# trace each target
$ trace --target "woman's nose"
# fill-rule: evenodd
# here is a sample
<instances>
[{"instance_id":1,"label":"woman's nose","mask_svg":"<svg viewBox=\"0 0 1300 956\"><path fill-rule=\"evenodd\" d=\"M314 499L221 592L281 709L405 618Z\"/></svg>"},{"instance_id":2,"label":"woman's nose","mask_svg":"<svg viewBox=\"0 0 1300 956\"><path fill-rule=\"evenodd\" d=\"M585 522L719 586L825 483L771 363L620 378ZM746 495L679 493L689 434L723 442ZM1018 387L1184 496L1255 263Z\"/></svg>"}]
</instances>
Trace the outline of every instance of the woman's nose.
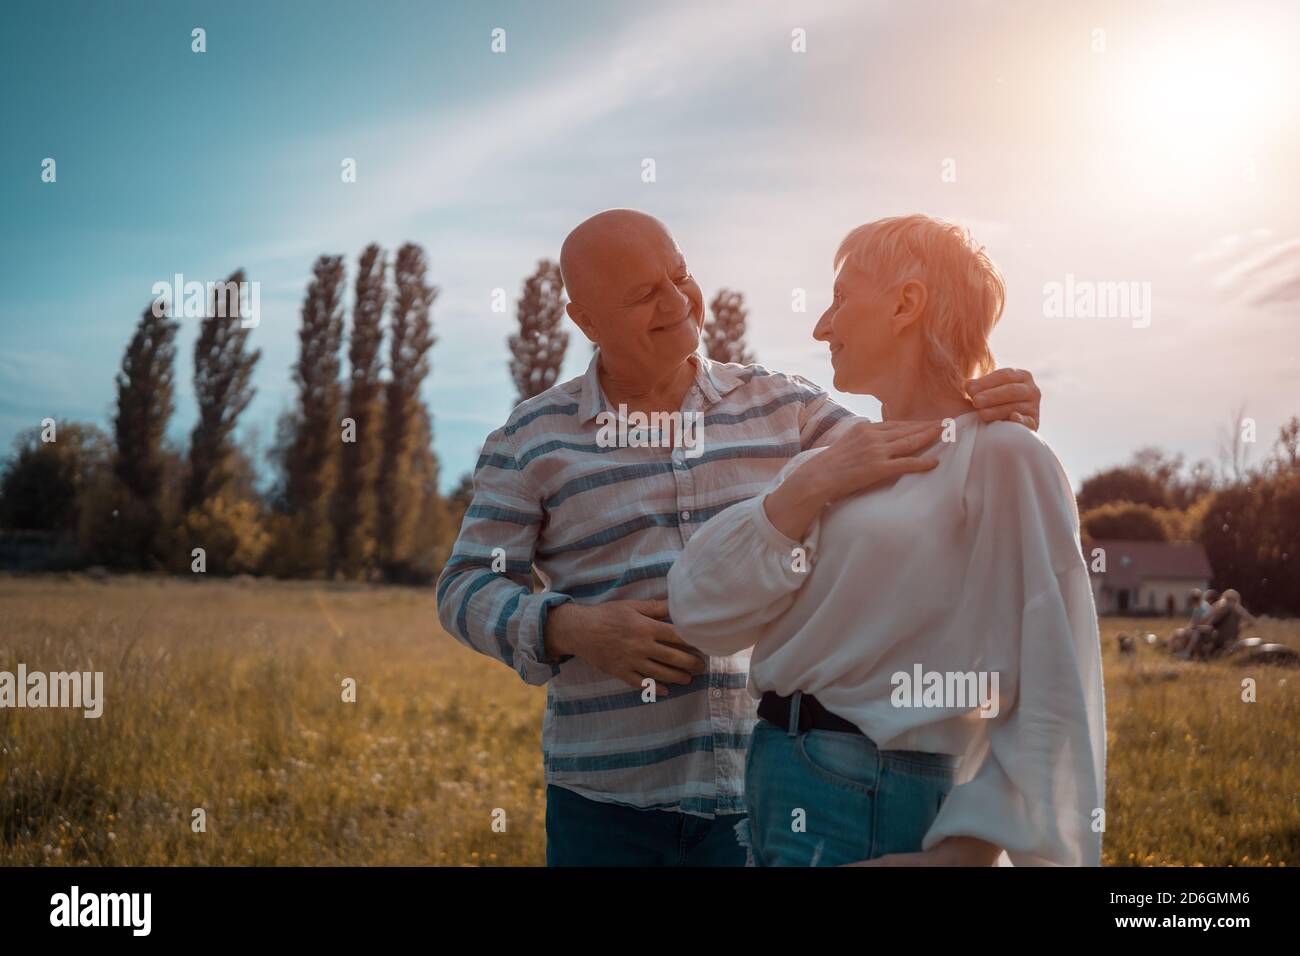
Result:
<instances>
[{"instance_id":1,"label":"woman's nose","mask_svg":"<svg viewBox=\"0 0 1300 956\"><path fill-rule=\"evenodd\" d=\"M827 309L819 318L813 330L813 339L820 341L824 341L828 339L830 330L829 313Z\"/></svg>"}]
</instances>

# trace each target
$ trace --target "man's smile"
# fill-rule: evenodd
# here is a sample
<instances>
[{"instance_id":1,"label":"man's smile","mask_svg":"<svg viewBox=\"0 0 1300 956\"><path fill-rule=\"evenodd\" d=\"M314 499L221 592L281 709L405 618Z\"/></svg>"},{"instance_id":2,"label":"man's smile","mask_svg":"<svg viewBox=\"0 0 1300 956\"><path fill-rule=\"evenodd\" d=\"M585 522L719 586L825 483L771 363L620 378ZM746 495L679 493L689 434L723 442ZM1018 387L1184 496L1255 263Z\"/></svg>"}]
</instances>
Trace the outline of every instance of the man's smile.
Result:
<instances>
[{"instance_id":1,"label":"man's smile","mask_svg":"<svg viewBox=\"0 0 1300 956\"><path fill-rule=\"evenodd\" d=\"M677 320L664 324L652 327L649 331L653 332L660 332L675 329L690 319L689 314Z\"/></svg>"}]
</instances>

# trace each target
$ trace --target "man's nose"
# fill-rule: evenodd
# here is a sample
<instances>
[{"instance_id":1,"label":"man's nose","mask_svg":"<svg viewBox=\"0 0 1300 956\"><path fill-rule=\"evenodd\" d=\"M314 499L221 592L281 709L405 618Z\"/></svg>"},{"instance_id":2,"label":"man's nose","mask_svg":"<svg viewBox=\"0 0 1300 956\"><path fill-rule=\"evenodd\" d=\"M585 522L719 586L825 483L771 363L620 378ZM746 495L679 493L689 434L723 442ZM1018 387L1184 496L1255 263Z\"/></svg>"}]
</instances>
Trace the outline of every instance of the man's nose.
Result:
<instances>
[{"instance_id":1,"label":"man's nose","mask_svg":"<svg viewBox=\"0 0 1300 956\"><path fill-rule=\"evenodd\" d=\"M679 312L684 308L689 309L690 303L689 297L673 283L667 283L668 292L660 296L659 303L660 310L671 313Z\"/></svg>"}]
</instances>

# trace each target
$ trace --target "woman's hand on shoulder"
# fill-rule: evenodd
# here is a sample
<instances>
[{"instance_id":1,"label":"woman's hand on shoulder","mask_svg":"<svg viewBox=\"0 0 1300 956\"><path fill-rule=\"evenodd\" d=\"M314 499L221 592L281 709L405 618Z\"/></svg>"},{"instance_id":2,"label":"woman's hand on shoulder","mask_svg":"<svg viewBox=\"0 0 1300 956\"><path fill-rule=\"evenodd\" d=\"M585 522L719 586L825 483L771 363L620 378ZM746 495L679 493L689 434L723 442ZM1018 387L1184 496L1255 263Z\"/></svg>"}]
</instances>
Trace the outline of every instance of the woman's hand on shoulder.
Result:
<instances>
[{"instance_id":1,"label":"woman's hand on shoulder","mask_svg":"<svg viewBox=\"0 0 1300 956\"><path fill-rule=\"evenodd\" d=\"M786 538L796 541L802 540L815 519L826 505L906 473L926 471L937 465L937 460L912 457L938 439L942 430L941 423L918 422L878 423L864 421L851 424L837 440L794 468L775 489L765 496L762 506L770 524Z\"/></svg>"},{"instance_id":2,"label":"woman's hand on shoulder","mask_svg":"<svg viewBox=\"0 0 1300 956\"><path fill-rule=\"evenodd\" d=\"M941 437L943 426L941 422L872 422L862 421L849 426L842 435L821 454L807 462L789 476L788 481L796 481L806 475L810 481L816 481L827 501L835 501L908 473L926 471L937 465L937 459L914 457Z\"/></svg>"}]
</instances>

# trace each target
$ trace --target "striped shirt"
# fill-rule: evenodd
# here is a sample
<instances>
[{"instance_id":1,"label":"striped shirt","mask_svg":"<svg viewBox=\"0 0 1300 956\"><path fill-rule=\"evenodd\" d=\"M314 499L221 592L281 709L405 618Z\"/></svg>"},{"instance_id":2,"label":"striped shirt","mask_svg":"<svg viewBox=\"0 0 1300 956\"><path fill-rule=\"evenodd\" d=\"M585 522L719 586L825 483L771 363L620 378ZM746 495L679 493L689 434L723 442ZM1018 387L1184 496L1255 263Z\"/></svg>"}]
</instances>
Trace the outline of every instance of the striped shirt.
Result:
<instances>
[{"instance_id":1,"label":"striped shirt","mask_svg":"<svg viewBox=\"0 0 1300 956\"><path fill-rule=\"evenodd\" d=\"M574 657L549 664L543 642L547 611L557 603L667 599L667 572L695 530L721 510L760 493L794 455L830 441L854 415L809 381L754 365L720 364L695 355L696 375L681 408L697 417L702 448L607 447L600 434L610 407L598 382L598 352L585 373L516 406L504 426L489 434L475 469L473 497L454 549L436 585L441 625L463 644L512 666L526 682L548 686L542 737L545 781L596 801L705 816L743 812L743 759L756 714L746 688L749 653L710 658L707 672L652 702L643 702L642 692ZM546 589L533 590L534 569Z\"/></svg>"}]
</instances>

